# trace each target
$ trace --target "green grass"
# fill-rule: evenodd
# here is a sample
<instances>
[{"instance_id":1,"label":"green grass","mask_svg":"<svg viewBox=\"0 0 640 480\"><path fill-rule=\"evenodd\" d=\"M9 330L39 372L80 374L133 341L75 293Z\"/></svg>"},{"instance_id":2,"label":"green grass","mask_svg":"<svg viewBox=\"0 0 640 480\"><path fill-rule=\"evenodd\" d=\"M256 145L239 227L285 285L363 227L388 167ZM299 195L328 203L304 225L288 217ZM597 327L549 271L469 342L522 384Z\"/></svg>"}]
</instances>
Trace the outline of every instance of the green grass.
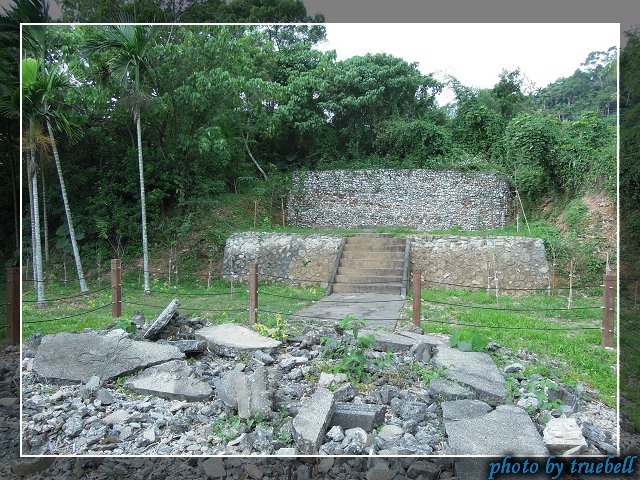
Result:
<instances>
[{"instance_id":1,"label":"green grass","mask_svg":"<svg viewBox=\"0 0 640 480\"><path fill-rule=\"evenodd\" d=\"M601 348L601 311L599 307L602 298L595 296L586 296L574 299L573 308L599 306L593 309L548 311L552 309L566 309L568 299L537 294L516 297L500 296L497 305L495 294L446 289L429 289L422 292L422 314L425 319L422 325L427 332L451 334L456 328L474 328L496 342L516 352L522 348L539 355L540 362L531 373L543 372L564 383L573 384L581 382L600 392L600 400L612 407L616 407L616 374L614 369L616 358L615 352ZM445 305L441 303L449 303L487 307L482 309ZM503 311L488 309L493 307L505 309L530 309L534 311ZM596 327L596 330L583 330L579 327ZM566 330L536 330L535 329L553 329L566 328Z\"/></svg>"},{"instance_id":2,"label":"green grass","mask_svg":"<svg viewBox=\"0 0 640 480\"><path fill-rule=\"evenodd\" d=\"M224 280L213 280L208 290L206 284L206 279L198 281L181 281L179 285L169 287L167 283L156 278L151 285L152 294L146 296L137 282L135 272L128 272L123 279L123 295L122 318L128 319L137 311L143 311L147 323L154 320L171 300L180 299L179 313L206 318L213 324L230 323L248 324L248 303L247 284L234 283L232 291L231 283ZM23 292L23 339L36 332L48 334L66 331L80 331L86 328L98 329L107 327L118 321L111 316L111 294L108 282L93 289L107 288L91 296L47 302L45 307L37 308L33 302L36 298L34 290L25 285ZM276 315L260 311L280 312L285 318L324 296L324 289L317 287L304 288L261 283L259 287L259 321L270 327ZM49 283L46 290L46 298L55 298L78 295L78 290L70 285ZM105 305L106 307L90 313L82 313ZM71 318L54 320L72 315L78 315Z\"/></svg>"}]
</instances>

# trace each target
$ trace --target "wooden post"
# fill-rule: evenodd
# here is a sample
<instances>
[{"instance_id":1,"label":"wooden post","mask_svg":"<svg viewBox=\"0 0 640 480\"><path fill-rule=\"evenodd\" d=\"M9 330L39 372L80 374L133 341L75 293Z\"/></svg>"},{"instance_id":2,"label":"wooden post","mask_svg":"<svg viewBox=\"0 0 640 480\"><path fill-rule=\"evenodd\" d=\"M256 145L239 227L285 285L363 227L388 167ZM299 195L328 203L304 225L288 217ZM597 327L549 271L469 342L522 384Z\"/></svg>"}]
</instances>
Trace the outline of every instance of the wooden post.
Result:
<instances>
[{"instance_id":1,"label":"wooden post","mask_svg":"<svg viewBox=\"0 0 640 480\"><path fill-rule=\"evenodd\" d=\"M603 289L604 287L603 304L602 331L602 348L613 348L614 344L613 340L614 336L614 321L615 313L616 275L605 274L603 278Z\"/></svg>"},{"instance_id":2,"label":"wooden post","mask_svg":"<svg viewBox=\"0 0 640 480\"><path fill-rule=\"evenodd\" d=\"M20 332L19 324L20 316L20 299L19 295L20 285L20 273L18 267L7 268L6 287L7 319L7 342L13 345L18 345Z\"/></svg>"},{"instance_id":3,"label":"wooden post","mask_svg":"<svg viewBox=\"0 0 640 480\"><path fill-rule=\"evenodd\" d=\"M112 318L120 318L122 315L122 292L121 269L121 259L111 259L111 277L112 299Z\"/></svg>"},{"instance_id":4,"label":"wooden post","mask_svg":"<svg viewBox=\"0 0 640 480\"><path fill-rule=\"evenodd\" d=\"M417 268L413 273L413 300L412 321L415 326L420 327L421 313L421 271Z\"/></svg>"},{"instance_id":5,"label":"wooden post","mask_svg":"<svg viewBox=\"0 0 640 480\"><path fill-rule=\"evenodd\" d=\"M249 324L251 325L255 324L257 320L258 300L258 267L257 263L251 263L248 280L249 314Z\"/></svg>"}]
</instances>

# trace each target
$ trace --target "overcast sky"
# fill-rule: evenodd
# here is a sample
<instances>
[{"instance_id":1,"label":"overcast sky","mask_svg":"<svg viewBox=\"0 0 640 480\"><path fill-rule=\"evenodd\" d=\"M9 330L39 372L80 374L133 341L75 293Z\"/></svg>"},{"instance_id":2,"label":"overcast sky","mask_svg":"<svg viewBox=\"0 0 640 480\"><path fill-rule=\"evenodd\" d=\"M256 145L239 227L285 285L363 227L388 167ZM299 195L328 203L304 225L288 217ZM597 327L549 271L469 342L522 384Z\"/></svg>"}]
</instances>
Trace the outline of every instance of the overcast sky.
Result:
<instances>
[{"instance_id":1,"label":"overcast sky","mask_svg":"<svg viewBox=\"0 0 640 480\"><path fill-rule=\"evenodd\" d=\"M319 47L324 50L335 49L339 61L356 55L384 52L401 58L409 62L416 62L423 73L433 73L441 80L452 74L465 85L482 88L489 88L496 84L503 69L512 70L519 67L524 75L537 87L545 86L561 77L570 76L592 51L605 51L610 47L619 45L620 33L618 24L405 24L354 24L328 23L326 27L328 41ZM446 103L451 97L447 95L439 98L439 103Z\"/></svg>"}]
</instances>

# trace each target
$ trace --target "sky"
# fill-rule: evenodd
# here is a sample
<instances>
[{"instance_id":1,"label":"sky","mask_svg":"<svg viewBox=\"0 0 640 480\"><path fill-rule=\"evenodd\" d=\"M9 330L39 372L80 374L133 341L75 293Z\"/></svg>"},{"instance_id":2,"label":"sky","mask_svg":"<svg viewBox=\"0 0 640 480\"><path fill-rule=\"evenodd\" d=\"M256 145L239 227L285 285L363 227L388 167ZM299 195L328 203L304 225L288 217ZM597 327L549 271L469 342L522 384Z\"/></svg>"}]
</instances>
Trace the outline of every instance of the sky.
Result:
<instances>
[{"instance_id":1,"label":"sky","mask_svg":"<svg viewBox=\"0 0 640 480\"><path fill-rule=\"evenodd\" d=\"M425 74L433 73L440 81L453 74L465 87L489 88L496 84L503 69L512 70L519 68L532 86L543 87L562 77L571 76L591 51L605 51L612 46L618 46L620 41L619 24L439 24L358 24L328 23L326 27L328 41L318 48L325 50L336 50L338 60L368 53L387 53L411 62L417 62L421 72ZM447 91L437 99L440 105L452 100L452 92Z\"/></svg>"}]
</instances>

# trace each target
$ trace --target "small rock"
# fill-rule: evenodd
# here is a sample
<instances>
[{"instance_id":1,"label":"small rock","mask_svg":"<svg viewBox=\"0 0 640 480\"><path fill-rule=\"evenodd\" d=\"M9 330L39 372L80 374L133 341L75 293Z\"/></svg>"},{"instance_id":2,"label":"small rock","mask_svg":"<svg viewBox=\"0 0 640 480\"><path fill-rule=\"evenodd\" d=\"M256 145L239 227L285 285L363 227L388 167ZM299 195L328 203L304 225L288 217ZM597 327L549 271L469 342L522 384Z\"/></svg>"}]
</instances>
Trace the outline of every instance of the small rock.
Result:
<instances>
[{"instance_id":1,"label":"small rock","mask_svg":"<svg viewBox=\"0 0 640 480\"><path fill-rule=\"evenodd\" d=\"M92 375L89 379L80 389L80 397L84 400L89 400L96 391L100 385L100 377L96 375Z\"/></svg>"},{"instance_id":2,"label":"small rock","mask_svg":"<svg viewBox=\"0 0 640 480\"><path fill-rule=\"evenodd\" d=\"M320 375L318 382L318 386L322 388L327 388L331 386L335 381L335 375L330 373L325 372L321 372Z\"/></svg>"},{"instance_id":3,"label":"small rock","mask_svg":"<svg viewBox=\"0 0 640 480\"><path fill-rule=\"evenodd\" d=\"M587 448L587 444L580 428L574 418L553 418L548 423L543 432L543 440L550 452L555 453L561 453L580 446L583 450Z\"/></svg>"},{"instance_id":4,"label":"small rock","mask_svg":"<svg viewBox=\"0 0 640 480\"><path fill-rule=\"evenodd\" d=\"M326 437L335 442L341 442L344 438L345 436L342 427L335 425L326 433Z\"/></svg>"},{"instance_id":5,"label":"small rock","mask_svg":"<svg viewBox=\"0 0 640 480\"><path fill-rule=\"evenodd\" d=\"M525 370L525 367L520 363L514 363L507 366L504 371L508 374L511 373L521 372Z\"/></svg>"},{"instance_id":6,"label":"small rock","mask_svg":"<svg viewBox=\"0 0 640 480\"><path fill-rule=\"evenodd\" d=\"M402 437L405 432L401 427L394 425L385 425L379 430L378 436L387 442L393 441L398 439Z\"/></svg>"},{"instance_id":7,"label":"small rock","mask_svg":"<svg viewBox=\"0 0 640 480\"><path fill-rule=\"evenodd\" d=\"M263 476L263 471L257 466L255 464L249 463L250 464L246 464L244 468L247 475L255 480L260 480Z\"/></svg>"}]
</instances>

